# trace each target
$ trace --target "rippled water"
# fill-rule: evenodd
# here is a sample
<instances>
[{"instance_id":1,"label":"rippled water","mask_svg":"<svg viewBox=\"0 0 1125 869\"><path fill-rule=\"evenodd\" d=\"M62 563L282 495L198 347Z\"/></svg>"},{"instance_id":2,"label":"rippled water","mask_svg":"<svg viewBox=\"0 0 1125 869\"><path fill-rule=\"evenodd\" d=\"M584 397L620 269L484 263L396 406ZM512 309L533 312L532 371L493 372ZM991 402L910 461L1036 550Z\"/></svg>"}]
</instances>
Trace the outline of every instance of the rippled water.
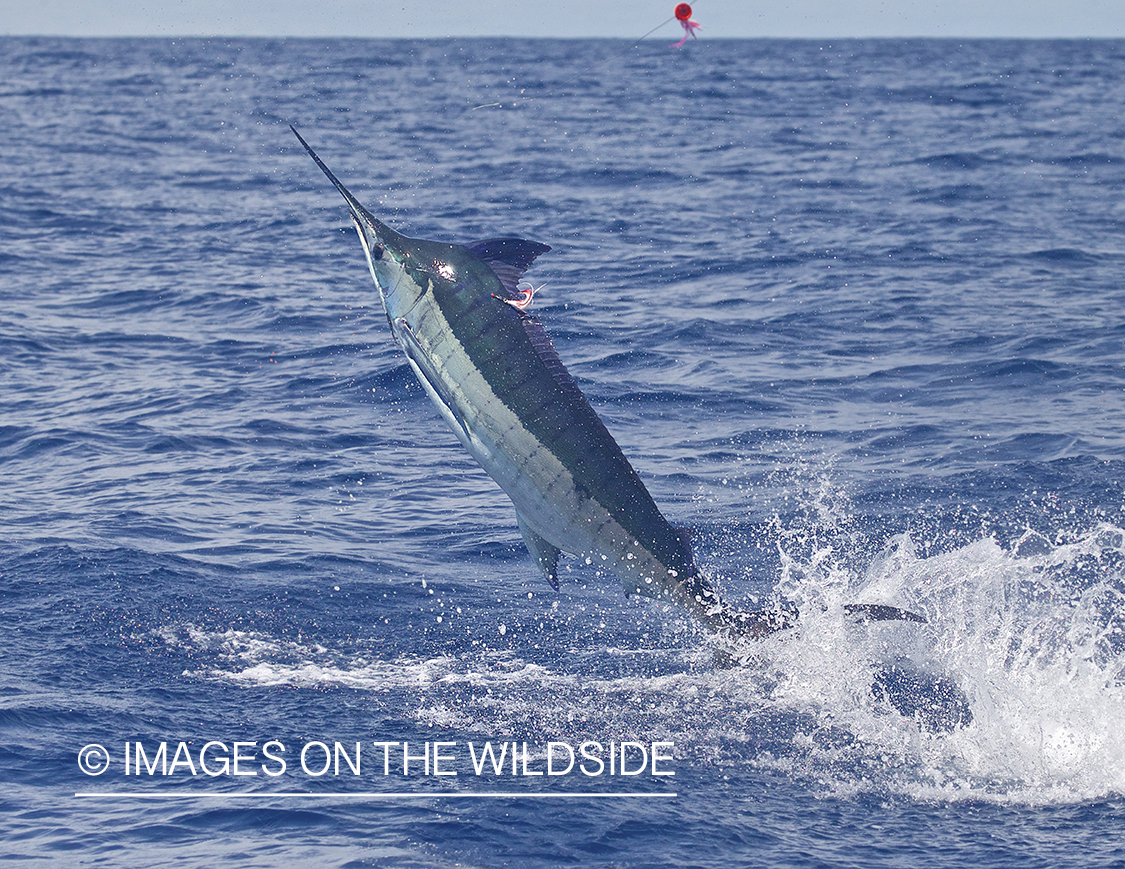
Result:
<instances>
[{"instance_id":1,"label":"rippled water","mask_svg":"<svg viewBox=\"0 0 1125 869\"><path fill-rule=\"evenodd\" d=\"M65 40L0 38L0 205L0 528L2 831L11 858L116 865L560 865L759 865L1108 866L1120 863L1125 709L1123 617L1125 398L1121 265L1125 42L703 41L673 53L664 42ZM536 310L568 366L670 519L693 529L696 558L735 602L783 597L801 606L801 627L747 649L724 649L675 610L621 595L615 579L571 559L554 594L526 557L509 502L453 439L395 349L341 201L287 131L292 122L369 208L409 235L452 241L518 234L553 246L535 266ZM535 772L548 742L674 742L673 777L382 774L305 774L295 761L302 744L428 743L529 742ZM123 745L202 744L286 744L286 775L123 774ZM972 723L934 728L892 704L879 685L897 667L950 680L965 697ZM860 599L924 612L929 624L853 625L841 606ZM96 778L79 770L79 750L105 744L114 764ZM488 788L523 798L465 798Z\"/></svg>"}]
</instances>

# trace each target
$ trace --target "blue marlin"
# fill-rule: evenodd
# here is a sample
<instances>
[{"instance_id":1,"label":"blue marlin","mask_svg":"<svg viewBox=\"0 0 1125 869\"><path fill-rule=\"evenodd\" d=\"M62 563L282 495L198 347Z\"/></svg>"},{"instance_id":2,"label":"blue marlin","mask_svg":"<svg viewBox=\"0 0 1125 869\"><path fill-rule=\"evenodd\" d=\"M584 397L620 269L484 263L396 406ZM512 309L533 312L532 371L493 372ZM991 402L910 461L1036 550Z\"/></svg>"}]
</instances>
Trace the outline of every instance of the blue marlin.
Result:
<instances>
[{"instance_id":1,"label":"blue marlin","mask_svg":"<svg viewBox=\"0 0 1125 869\"><path fill-rule=\"evenodd\" d=\"M293 127L297 139L345 199L394 337L417 378L459 440L514 503L519 530L533 559L557 591L559 554L566 552L608 569L620 579L626 595L637 594L677 604L713 630L732 636L758 638L792 625L796 614L785 607L743 613L726 604L694 562L687 531L670 524L563 364L539 320L525 310L532 292L521 288L522 275L550 246L523 238L492 238L465 245L410 238L392 229L369 212L334 175ZM848 609L867 618L923 619L891 607L856 605Z\"/></svg>"}]
</instances>

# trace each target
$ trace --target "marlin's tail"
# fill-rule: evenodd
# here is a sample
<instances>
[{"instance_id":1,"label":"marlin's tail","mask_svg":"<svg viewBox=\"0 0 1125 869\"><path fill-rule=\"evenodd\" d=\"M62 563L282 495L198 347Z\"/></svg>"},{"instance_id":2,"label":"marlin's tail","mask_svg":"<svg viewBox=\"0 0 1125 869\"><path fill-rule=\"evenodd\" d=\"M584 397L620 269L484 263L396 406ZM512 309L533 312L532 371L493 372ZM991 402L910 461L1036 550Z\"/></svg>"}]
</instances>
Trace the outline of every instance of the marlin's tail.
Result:
<instances>
[{"instance_id":1,"label":"marlin's tail","mask_svg":"<svg viewBox=\"0 0 1125 869\"><path fill-rule=\"evenodd\" d=\"M752 611L738 611L724 603L699 617L706 625L717 632L738 639L759 639L795 626L799 618L799 611L790 604L780 604L776 607ZM892 606L873 604L849 604L844 607L845 611L857 621L901 621L923 623L928 622L924 617L913 612Z\"/></svg>"}]
</instances>

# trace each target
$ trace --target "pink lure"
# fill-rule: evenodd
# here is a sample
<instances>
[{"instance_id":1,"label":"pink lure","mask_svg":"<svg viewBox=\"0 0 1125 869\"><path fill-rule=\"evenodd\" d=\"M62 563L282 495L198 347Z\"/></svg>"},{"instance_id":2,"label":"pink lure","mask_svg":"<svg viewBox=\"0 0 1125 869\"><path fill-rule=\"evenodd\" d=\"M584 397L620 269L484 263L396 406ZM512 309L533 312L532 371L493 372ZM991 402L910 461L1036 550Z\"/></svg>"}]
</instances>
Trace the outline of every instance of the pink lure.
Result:
<instances>
[{"instance_id":1,"label":"pink lure","mask_svg":"<svg viewBox=\"0 0 1125 869\"><path fill-rule=\"evenodd\" d=\"M502 299L507 303L521 311L526 311L530 305L534 296L542 287L536 288L531 285L527 282L521 282L517 288L521 294L519 298L515 299Z\"/></svg>"},{"instance_id":2,"label":"pink lure","mask_svg":"<svg viewBox=\"0 0 1125 869\"><path fill-rule=\"evenodd\" d=\"M674 10L674 16L680 23L684 30L684 37L678 42L669 47L678 48L683 46L689 36L694 39L697 39L694 31L702 26L696 22L689 19L692 13L691 5L685 3L679 3Z\"/></svg>"}]
</instances>

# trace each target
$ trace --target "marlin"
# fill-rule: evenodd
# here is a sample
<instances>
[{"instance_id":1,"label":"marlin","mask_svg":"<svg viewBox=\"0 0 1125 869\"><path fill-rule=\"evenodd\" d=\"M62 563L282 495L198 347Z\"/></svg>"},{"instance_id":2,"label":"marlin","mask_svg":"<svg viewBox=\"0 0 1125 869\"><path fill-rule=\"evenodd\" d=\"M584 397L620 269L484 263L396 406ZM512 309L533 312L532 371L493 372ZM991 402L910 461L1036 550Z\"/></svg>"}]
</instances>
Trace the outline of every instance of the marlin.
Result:
<instances>
[{"instance_id":1,"label":"marlin","mask_svg":"<svg viewBox=\"0 0 1125 869\"><path fill-rule=\"evenodd\" d=\"M626 595L636 594L677 604L712 630L734 637L759 638L791 626L797 615L788 607L739 612L725 602L694 562L688 532L669 523L599 417L564 366L540 321L526 310L535 291L521 282L526 269L551 247L539 242L513 237L492 238L465 245L410 238L391 229L360 204L291 125L300 143L345 199L394 337L415 375L458 439L511 499L526 548L553 588L558 589L558 563L563 552L606 568L619 577ZM849 611L864 618L924 621L921 617L889 606L851 605Z\"/></svg>"}]
</instances>

